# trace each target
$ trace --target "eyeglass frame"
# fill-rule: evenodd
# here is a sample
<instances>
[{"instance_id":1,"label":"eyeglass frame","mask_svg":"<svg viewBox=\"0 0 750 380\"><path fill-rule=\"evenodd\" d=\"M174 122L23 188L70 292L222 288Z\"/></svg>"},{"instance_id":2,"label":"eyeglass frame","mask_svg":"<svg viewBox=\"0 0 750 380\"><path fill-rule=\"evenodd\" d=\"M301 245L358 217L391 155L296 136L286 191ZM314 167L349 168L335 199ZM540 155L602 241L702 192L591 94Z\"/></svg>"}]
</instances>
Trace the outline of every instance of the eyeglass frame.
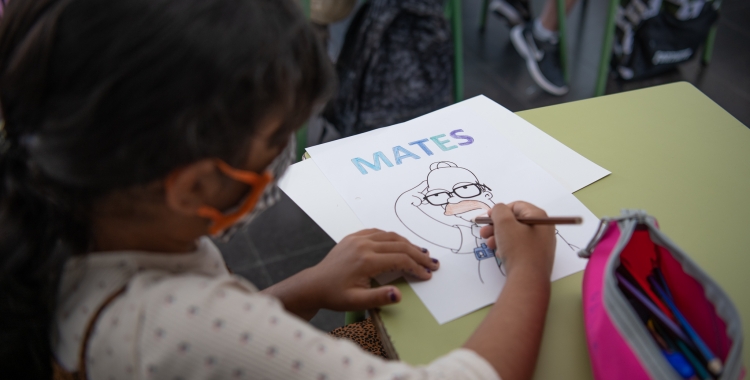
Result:
<instances>
[{"instance_id":1,"label":"eyeglass frame","mask_svg":"<svg viewBox=\"0 0 750 380\"><path fill-rule=\"evenodd\" d=\"M449 191L444 191L432 194L426 195L423 198L423 200L434 206L440 206L448 204L450 202L446 201L445 203L435 204L431 202L426 198L429 196L433 196L437 194L441 194L444 193L448 194L448 198L449 200L452 194L458 198L467 199L475 197L485 192L492 191L492 189L485 185L478 182L473 183L466 183L457 185L452 188L453 191L447 192ZM466 186L466 184L475 185L479 188L480 191L479 194L468 197L464 197L457 194L455 191L456 187Z\"/></svg>"}]
</instances>

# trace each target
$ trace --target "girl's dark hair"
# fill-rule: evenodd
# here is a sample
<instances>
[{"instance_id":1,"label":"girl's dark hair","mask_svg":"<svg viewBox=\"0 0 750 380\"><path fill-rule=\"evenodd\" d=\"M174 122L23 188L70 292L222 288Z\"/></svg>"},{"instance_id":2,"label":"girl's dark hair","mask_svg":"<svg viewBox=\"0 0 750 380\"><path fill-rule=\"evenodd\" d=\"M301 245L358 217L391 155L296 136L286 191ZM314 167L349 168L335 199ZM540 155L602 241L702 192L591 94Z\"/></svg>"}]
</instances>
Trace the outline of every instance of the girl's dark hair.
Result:
<instances>
[{"instance_id":1,"label":"girl's dark hair","mask_svg":"<svg viewBox=\"0 0 750 380\"><path fill-rule=\"evenodd\" d=\"M272 139L279 147L330 94L335 79L327 57L294 0L17 0L9 2L0 26L0 105L4 122L4 138L0 138L0 362L0 373L11 378L50 378L50 332L61 268L68 256L85 252L90 242L88 216L92 201L114 190L128 188L163 178L173 169L204 158L217 157L231 163L241 162L247 155L248 142L262 120L273 114L283 118L282 126Z\"/></svg>"}]
</instances>

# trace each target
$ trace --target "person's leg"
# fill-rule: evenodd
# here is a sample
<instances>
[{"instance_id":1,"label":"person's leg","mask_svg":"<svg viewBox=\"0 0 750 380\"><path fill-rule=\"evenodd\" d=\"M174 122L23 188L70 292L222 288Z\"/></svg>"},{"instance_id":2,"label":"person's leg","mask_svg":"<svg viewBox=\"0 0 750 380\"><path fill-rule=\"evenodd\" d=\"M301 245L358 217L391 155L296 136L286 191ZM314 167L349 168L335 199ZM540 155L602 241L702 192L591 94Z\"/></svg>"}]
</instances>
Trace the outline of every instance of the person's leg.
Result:
<instances>
[{"instance_id":1,"label":"person's leg","mask_svg":"<svg viewBox=\"0 0 750 380\"><path fill-rule=\"evenodd\" d=\"M537 18L541 21L541 26L550 31L557 31L559 26L557 10L557 0L547 0L544 6L541 15ZM578 0L565 0L566 10L566 16Z\"/></svg>"},{"instance_id":2,"label":"person's leg","mask_svg":"<svg viewBox=\"0 0 750 380\"><path fill-rule=\"evenodd\" d=\"M488 7L489 10L494 14L506 20L510 26L513 26L527 22L531 19L528 0L492 0Z\"/></svg>"},{"instance_id":3,"label":"person's leg","mask_svg":"<svg viewBox=\"0 0 750 380\"><path fill-rule=\"evenodd\" d=\"M558 36L557 0L547 0L541 15L537 18L523 25L517 25L511 29L511 40L518 53L526 60L527 68L533 79L543 90L551 94L559 96L566 94L568 89L562 68ZM573 6L577 0L565 0L566 6L566 14Z\"/></svg>"}]
</instances>

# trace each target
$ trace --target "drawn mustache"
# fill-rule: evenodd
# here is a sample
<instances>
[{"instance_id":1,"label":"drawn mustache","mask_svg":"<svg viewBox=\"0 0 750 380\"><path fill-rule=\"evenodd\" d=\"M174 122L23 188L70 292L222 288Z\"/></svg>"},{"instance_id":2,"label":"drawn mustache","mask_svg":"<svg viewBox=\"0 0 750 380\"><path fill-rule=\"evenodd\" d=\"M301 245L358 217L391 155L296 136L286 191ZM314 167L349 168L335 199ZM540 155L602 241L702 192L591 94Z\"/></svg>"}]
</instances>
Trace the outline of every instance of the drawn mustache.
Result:
<instances>
[{"instance_id":1,"label":"drawn mustache","mask_svg":"<svg viewBox=\"0 0 750 380\"><path fill-rule=\"evenodd\" d=\"M447 204L445 210L444 215L454 215L459 214L478 209L483 209L489 212L490 208L487 204L482 202L474 200L465 200L458 203L451 203Z\"/></svg>"}]
</instances>

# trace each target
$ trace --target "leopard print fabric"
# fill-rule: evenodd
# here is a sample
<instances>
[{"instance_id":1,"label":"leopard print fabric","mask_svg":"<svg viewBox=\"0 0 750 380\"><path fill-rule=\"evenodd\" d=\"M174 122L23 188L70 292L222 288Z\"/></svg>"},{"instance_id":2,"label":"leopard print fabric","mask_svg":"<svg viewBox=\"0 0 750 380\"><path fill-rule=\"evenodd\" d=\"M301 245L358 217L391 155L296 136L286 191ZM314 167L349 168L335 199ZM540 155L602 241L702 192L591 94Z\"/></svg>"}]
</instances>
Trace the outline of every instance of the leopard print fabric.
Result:
<instances>
[{"instance_id":1,"label":"leopard print fabric","mask_svg":"<svg viewBox=\"0 0 750 380\"><path fill-rule=\"evenodd\" d=\"M359 345L365 350L375 355L388 359L386 352L374 324L372 322L371 318L368 318L363 321L354 323L332 330L329 334L340 339L342 338L351 340Z\"/></svg>"}]
</instances>

